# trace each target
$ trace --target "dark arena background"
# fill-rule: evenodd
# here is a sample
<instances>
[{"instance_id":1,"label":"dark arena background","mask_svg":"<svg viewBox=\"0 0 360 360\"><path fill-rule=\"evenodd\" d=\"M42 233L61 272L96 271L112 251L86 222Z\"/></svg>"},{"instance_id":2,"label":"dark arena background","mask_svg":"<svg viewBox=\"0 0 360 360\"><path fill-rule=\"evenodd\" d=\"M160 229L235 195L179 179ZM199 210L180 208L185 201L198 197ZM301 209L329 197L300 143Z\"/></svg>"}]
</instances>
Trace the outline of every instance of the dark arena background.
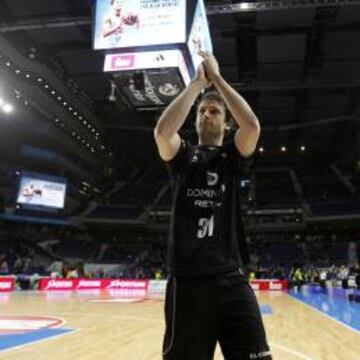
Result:
<instances>
[{"instance_id":1,"label":"dark arena background","mask_svg":"<svg viewBox=\"0 0 360 360\"><path fill-rule=\"evenodd\" d=\"M193 77L196 61L187 37L202 1L169 0L131 1L138 6L123 21L120 37L106 43L101 38L102 17L111 0L0 0L0 358L6 360L91 360L161 360L164 329L163 309L167 275L166 264L167 241L171 217L172 194L167 171L158 154L153 134L157 120L167 105ZM273 358L279 360L360 360L360 0L204 1L202 21L207 18L210 36L204 37L219 62L221 74L248 102L260 121L261 133L253 168L238 184L243 215L240 220L250 252L248 276L259 302ZM161 14L168 7L167 17L185 33L169 45L166 31L154 23L154 31L121 46L126 36L145 26L144 13ZM179 133L195 143L194 109ZM218 347L214 360L224 359ZM131 2L119 1L126 8Z\"/></svg>"}]
</instances>

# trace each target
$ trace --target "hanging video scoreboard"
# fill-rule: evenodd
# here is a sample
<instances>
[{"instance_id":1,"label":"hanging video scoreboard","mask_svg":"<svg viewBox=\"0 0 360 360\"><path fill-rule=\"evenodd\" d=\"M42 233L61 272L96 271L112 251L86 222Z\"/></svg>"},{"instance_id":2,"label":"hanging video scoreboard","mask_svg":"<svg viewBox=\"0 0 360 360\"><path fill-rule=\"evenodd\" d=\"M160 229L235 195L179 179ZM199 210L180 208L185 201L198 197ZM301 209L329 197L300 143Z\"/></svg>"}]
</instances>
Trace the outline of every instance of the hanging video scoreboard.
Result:
<instances>
[{"instance_id":1,"label":"hanging video scoreboard","mask_svg":"<svg viewBox=\"0 0 360 360\"><path fill-rule=\"evenodd\" d=\"M134 0L130 1L120 0L97 0L94 15L93 46L95 50L105 50L105 57L104 72L110 72L118 88L135 108L144 107L163 106L170 102L188 84L202 58L198 54L199 49L212 53L212 43L203 0ZM136 86L134 79L141 74L143 86Z\"/></svg>"}]
</instances>

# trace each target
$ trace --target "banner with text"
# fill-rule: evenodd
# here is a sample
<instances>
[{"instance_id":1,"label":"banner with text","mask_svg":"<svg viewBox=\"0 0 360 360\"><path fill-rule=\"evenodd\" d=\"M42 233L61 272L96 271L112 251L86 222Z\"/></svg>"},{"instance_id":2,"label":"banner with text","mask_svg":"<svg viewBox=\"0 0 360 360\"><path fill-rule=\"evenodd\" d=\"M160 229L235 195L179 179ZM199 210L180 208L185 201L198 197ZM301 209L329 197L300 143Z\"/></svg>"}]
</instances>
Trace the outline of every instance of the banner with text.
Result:
<instances>
[{"instance_id":1,"label":"banner with text","mask_svg":"<svg viewBox=\"0 0 360 360\"><path fill-rule=\"evenodd\" d=\"M9 292L14 290L15 288L15 279L13 278L9 278L3 277L5 278L0 278L0 292Z\"/></svg>"}]
</instances>

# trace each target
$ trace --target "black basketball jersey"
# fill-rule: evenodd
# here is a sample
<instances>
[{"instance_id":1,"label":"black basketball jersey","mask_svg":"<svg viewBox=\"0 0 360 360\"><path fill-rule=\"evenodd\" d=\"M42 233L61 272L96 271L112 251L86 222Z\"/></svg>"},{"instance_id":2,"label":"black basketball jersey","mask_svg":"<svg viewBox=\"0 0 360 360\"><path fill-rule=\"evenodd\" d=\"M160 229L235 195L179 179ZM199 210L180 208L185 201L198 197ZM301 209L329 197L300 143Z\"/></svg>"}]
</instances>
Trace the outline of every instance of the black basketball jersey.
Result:
<instances>
[{"instance_id":1,"label":"black basketball jersey","mask_svg":"<svg viewBox=\"0 0 360 360\"><path fill-rule=\"evenodd\" d=\"M233 142L220 146L193 146L189 143L182 140L181 146L175 158L166 163L170 175L173 193L173 210L169 236L168 259L168 269L171 274L180 275L209 275L233 270L242 266L244 259L248 257L247 248L242 225L239 189L240 180L244 170L248 168L253 159L241 157Z\"/></svg>"}]
</instances>

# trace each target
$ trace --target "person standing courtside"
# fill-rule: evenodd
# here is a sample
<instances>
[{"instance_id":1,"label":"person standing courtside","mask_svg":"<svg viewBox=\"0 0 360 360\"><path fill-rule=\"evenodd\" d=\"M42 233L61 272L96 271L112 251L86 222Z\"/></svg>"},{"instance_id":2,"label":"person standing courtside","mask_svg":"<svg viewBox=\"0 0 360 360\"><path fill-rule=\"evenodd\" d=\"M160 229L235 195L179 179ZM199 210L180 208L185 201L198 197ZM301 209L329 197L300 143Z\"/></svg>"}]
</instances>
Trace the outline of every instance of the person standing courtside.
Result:
<instances>
[{"instance_id":1,"label":"person standing courtside","mask_svg":"<svg viewBox=\"0 0 360 360\"><path fill-rule=\"evenodd\" d=\"M165 162L170 174L174 200L168 251L169 278L166 292L165 309L166 328L163 345L163 360L213 360L216 343L219 342L225 360L259 359L270 360L271 356L258 304L244 272L245 240L242 234L240 208L238 192L239 176L252 160L260 133L259 121L245 100L222 78L217 61L213 55L200 51L203 61L198 67L195 77L179 96L172 101L159 118L154 133L155 139L161 159ZM178 133L200 93L211 85L217 90L204 93L198 105L195 125L198 136L198 145L194 146L180 137ZM239 128L229 143L223 141L228 126L226 115L228 109Z\"/></svg>"}]
</instances>

